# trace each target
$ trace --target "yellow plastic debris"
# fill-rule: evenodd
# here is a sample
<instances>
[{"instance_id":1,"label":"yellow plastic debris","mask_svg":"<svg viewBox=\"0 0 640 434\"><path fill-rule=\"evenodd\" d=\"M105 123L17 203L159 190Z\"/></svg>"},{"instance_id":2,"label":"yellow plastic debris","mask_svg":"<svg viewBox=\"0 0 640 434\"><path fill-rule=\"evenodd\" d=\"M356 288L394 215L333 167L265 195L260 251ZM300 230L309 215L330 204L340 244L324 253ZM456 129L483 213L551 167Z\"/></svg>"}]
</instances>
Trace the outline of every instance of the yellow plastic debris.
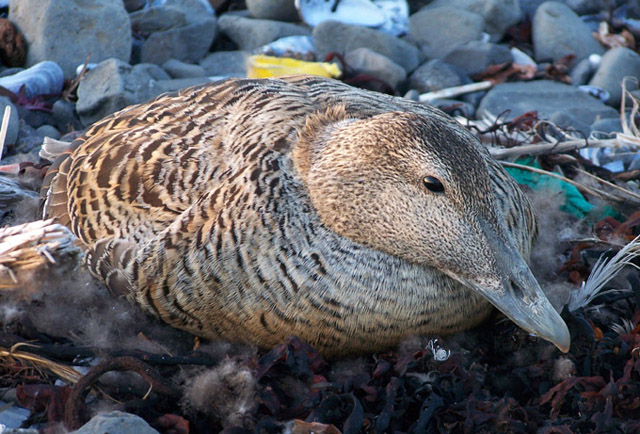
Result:
<instances>
[{"instance_id":1,"label":"yellow plastic debris","mask_svg":"<svg viewBox=\"0 0 640 434\"><path fill-rule=\"evenodd\" d=\"M341 72L338 66L333 63L304 61L291 58L282 58L264 55L253 55L248 58L247 71L248 78L264 78L298 74L307 74L321 76L331 78L336 78L340 76Z\"/></svg>"}]
</instances>

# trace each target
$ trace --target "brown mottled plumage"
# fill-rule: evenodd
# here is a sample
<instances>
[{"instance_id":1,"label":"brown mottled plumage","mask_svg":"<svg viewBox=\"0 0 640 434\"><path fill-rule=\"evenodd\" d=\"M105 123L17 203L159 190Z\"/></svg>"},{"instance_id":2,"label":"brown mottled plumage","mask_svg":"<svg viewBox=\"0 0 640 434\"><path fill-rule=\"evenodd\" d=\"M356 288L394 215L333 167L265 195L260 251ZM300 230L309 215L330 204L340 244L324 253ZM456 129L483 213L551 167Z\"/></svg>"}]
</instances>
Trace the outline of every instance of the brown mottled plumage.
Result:
<instances>
[{"instance_id":1,"label":"brown mottled plumage","mask_svg":"<svg viewBox=\"0 0 640 434\"><path fill-rule=\"evenodd\" d=\"M230 80L192 88L126 109L93 125L52 168L43 187L45 214L68 226L87 247L89 268L116 293L126 295L171 325L204 337L248 341L267 348L295 334L329 355L374 351L394 345L406 334L452 333L472 327L486 318L491 308L487 297L517 322L519 317L496 301L510 295L510 281L536 287L516 296L548 316L550 308L522 258L527 258L537 229L530 203L516 185L473 136L440 111L417 103L358 90L329 79L302 76L268 80ZM549 338L561 346L568 346L568 336ZM528 318L523 327L539 332Z\"/></svg>"}]
</instances>

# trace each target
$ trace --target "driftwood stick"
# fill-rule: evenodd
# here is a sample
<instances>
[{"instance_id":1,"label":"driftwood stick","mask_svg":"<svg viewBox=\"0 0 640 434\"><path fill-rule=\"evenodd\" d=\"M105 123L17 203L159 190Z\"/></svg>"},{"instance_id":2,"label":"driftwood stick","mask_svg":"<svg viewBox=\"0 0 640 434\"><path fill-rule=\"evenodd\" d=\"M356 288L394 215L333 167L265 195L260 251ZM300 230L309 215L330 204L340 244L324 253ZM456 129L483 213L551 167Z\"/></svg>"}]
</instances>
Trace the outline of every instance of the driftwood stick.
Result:
<instances>
[{"instance_id":1,"label":"driftwood stick","mask_svg":"<svg viewBox=\"0 0 640 434\"><path fill-rule=\"evenodd\" d=\"M8 130L8 124L10 119L11 111L11 106L7 105L5 108L1 126L0 129L0 157L1 159L4 148L7 134Z\"/></svg>"},{"instance_id":2,"label":"driftwood stick","mask_svg":"<svg viewBox=\"0 0 640 434\"><path fill-rule=\"evenodd\" d=\"M419 95L419 102L429 102L434 100L454 97L462 94L485 90L491 88L494 84L490 81L484 81L448 88Z\"/></svg>"},{"instance_id":3,"label":"driftwood stick","mask_svg":"<svg viewBox=\"0 0 640 434\"><path fill-rule=\"evenodd\" d=\"M599 177L581 169L577 169L578 173L585 175L605 185L609 186L609 187L629 196L636 199L636 200L640 201L640 195L637 194L631 191Z\"/></svg>"},{"instance_id":4,"label":"driftwood stick","mask_svg":"<svg viewBox=\"0 0 640 434\"><path fill-rule=\"evenodd\" d=\"M590 147L604 148L609 147L616 147L618 143L617 139L593 140L582 140L574 140L556 143L542 143L529 145L525 145L509 148L490 147L489 150L494 159L504 159L527 155L532 156L539 155L563 153Z\"/></svg>"}]
</instances>

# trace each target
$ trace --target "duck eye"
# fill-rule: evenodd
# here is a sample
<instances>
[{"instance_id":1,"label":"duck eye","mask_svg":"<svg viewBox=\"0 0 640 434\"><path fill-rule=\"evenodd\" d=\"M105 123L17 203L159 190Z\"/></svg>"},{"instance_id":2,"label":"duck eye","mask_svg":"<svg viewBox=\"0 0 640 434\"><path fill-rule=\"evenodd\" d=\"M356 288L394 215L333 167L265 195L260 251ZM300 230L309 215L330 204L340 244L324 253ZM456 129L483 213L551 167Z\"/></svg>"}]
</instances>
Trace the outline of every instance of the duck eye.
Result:
<instances>
[{"instance_id":1,"label":"duck eye","mask_svg":"<svg viewBox=\"0 0 640 434\"><path fill-rule=\"evenodd\" d=\"M423 178L423 183L424 187L431 191L435 193L440 193L444 192L444 187L440 180L432 176L427 176Z\"/></svg>"}]
</instances>

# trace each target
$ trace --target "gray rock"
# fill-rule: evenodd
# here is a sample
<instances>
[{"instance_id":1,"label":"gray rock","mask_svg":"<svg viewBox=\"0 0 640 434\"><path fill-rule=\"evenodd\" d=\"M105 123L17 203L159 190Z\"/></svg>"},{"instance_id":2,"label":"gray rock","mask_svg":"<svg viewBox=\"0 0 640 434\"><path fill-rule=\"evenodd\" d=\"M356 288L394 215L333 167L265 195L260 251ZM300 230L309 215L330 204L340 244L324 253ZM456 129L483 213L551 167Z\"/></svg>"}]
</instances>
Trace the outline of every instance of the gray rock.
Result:
<instances>
[{"instance_id":1,"label":"gray rock","mask_svg":"<svg viewBox=\"0 0 640 434\"><path fill-rule=\"evenodd\" d=\"M520 0L520 5L522 16L528 15L531 19L534 15L539 6L547 0Z\"/></svg>"},{"instance_id":2,"label":"gray rock","mask_svg":"<svg viewBox=\"0 0 640 434\"><path fill-rule=\"evenodd\" d=\"M9 119L9 121L6 138L6 144L15 144L17 140L18 136L19 126L19 116L17 108L12 103L9 98L5 97L0 97L0 121L3 119L4 113L7 106L11 107L11 113Z\"/></svg>"},{"instance_id":3,"label":"gray rock","mask_svg":"<svg viewBox=\"0 0 640 434\"><path fill-rule=\"evenodd\" d=\"M472 118L475 114L475 108L472 104L462 101L451 99L437 99L429 102L429 104L438 108L454 116L459 115L463 116L467 118Z\"/></svg>"},{"instance_id":4,"label":"gray rock","mask_svg":"<svg viewBox=\"0 0 640 434\"><path fill-rule=\"evenodd\" d=\"M559 111L552 114L549 118L551 122L561 129L567 131L576 131L583 135L583 137L589 137L591 130L590 125L585 123L581 121L581 119L571 115L563 111Z\"/></svg>"},{"instance_id":5,"label":"gray rock","mask_svg":"<svg viewBox=\"0 0 640 434\"><path fill-rule=\"evenodd\" d=\"M407 77L406 71L399 65L387 57L373 51L367 48L359 48L349 52L345 55L345 59L348 65L361 73L367 74L384 81L396 89L405 81Z\"/></svg>"},{"instance_id":6,"label":"gray rock","mask_svg":"<svg viewBox=\"0 0 640 434\"><path fill-rule=\"evenodd\" d=\"M167 30L187 25L186 15L185 12L176 8L157 6L152 7L143 9L130 14L131 24L133 30L144 34Z\"/></svg>"},{"instance_id":7,"label":"gray rock","mask_svg":"<svg viewBox=\"0 0 640 434\"><path fill-rule=\"evenodd\" d=\"M206 76L246 76L246 62L247 54L241 51L218 51L209 54L198 63L204 68Z\"/></svg>"},{"instance_id":8,"label":"gray rock","mask_svg":"<svg viewBox=\"0 0 640 434\"><path fill-rule=\"evenodd\" d=\"M484 31L488 33L493 41L499 41L505 35L506 31L509 27L518 23L523 16L521 10L519 0L436 0L428 5L428 8L449 7L456 9L461 9L481 15L484 21Z\"/></svg>"},{"instance_id":9,"label":"gray rock","mask_svg":"<svg viewBox=\"0 0 640 434\"><path fill-rule=\"evenodd\" d=\"M418 67L409 77L409 86L417 90L421 93L425 93L455 86L461 85L463 81L454 68L450 65L438 59L434 59Z\"/></svg>"},{"instance_id":10,"label":"gray rock","mask_svg":"<svg viewBox=\"0 0 640 434\"><path fill-rule=\"evenodd\" d=\"M54 122L50 114L46 112L38 110L30 110L24 106L20 105L17 105L18 115L19 119L23 121L33 128L37 128L45 124Z\"/></svg>"},{"instance_id":11,"label":"gray rock","mask_svg":"<svg viewBox=\"0 0 640 434\"><path fill-rule=\"evenodd\" d=\"M219 18L218 23L220 27L220 31L227 35L239 48L240 50L251 51L264 45L286 36L303 35L310 35L310 29L299 25L270 20L256 19L246 18L229 14L224 14Z\"/></svg>"},{"instance_id":12,"label":"gray rock","mask_svg":"<svg viewBox=\"0 0 640 434\"><path fill-rule=\"evenodd\" d=\"M139 63L133 66L133 70L139 70L147 74L154 80L168 80L172 77L161 67L155 64L151 63Z\"/></svg>"},{"instance_id":13,"label":"gray rock","mask_svg":"<svg viewBox=\"0 0 640 434\"><path fill-rule=\"evenodd\" d=\"M325 21L315 27L312 34L317 56L322 59L330 52L346 53L359 48L366 48L385 56L404 68L408 73L414 70L419 64L421 60L421 55L418 48L407 42L385 33L364 27L345 24L334 21Z\"/></svg>"},{"instance_id":14,"label":"gray rock","mask_svg":"<svg viewBox=\"0 0 640 434\"><path fill-rule=\"evenodd\" d=\"M20 29L28 44L27 65L30 66L45 60L55 61L63 70L66 78L74 77L78 65L84 63L89 54L91 62L95 63L114 57L129 62L132 43L130 21L122 2L117 0L11 0L9 19Z\"/></svg>"},{"instance_id":15,"label":"gray rock","mask_svg":"<svg viewBox=\"0 0 640 434\"><path fill-rule=\"evenodd\" d=\"M214 14L214 10L208 0L154 0L154 3L157 3L165 7L175 8L183 11L187 18L187 22L191 23L199 21Z\"/></svg>"},{"instance_id":16,"label":"gray rock","mask_svg":"<svg viewBox=\"0 0 640 434\"><path fill-rule=\"evenodd\" d=\"M282 21L297 21L300 19L294 0L246 0L247 7L253 17L259 19L264 19Z\"/></svg>"},{"instance_id":17,"label":"gray rock","mask_svg":"<svg viewBox=\"0 0 640 434\"><path fill-rule=\"evenodd\" d=\"M600 119L591 124L590 128L594 132L609 133L618 132L622 132L622 126L621 122L619 118L603 118L605 119Z\"/></svg>"},{"instance_id":18,"label":"gray rock","mask_svg":"<svg viewBox=\"0 0 640 434\"><path fill-rule=\"evenodd\" d=\"M99 414L93 418L79 429L71 433L76 434L111 434L115 433L122 434L159 434L157 430L153 429L145 420L138 416L131 414L118 411Z\"/></svg>"},{"instance_id":19,"label":"gray rock","mask_svg":"<svg viewBox=\"0 0 640 434\"><path fill-rule=\"evenodd\" d=\"M145 0L123 0L123 3L127 12L131 12L136 11L144 7L146 2Z\"/></svg>"},{"instance_id":20,"label":"gray rock","mask_svg":"<svg viewBox=\"0 0 640 434\"><path fill-rule=\"evenodd\" d=\"M54 139L59 139L61 136L60 132L53 126L51 125L46 124L41 126L36 129L36 133L42 136L43 137L50 137Z\"/></svg>"},{"instance_id":21,"label":"gray rock","mask_svg":"<svg viewBox=\"0 0 640 434\"><path fill-rule=\"evenodd\" d=\"M410 89L410 90L406 92L406 93L403 97L404 99L408 99L414 101L419 101L420 97L420 93L415 89Z\"/></svg>"},{"instance_id":22,"label":"gray rock","mask_svg":"<svg viewBox=\"0 0 640 434\"><path fill-rule=\"evenodd\" d=\"M480 41L471 41L464 44L459 45L453 48L442 60L461 69L468 75L473 75L485 71L489 66L514 61L510 51L506 46Z\"/></svg>"},{"instance_id":23,"label":"gray rock","mask_svg":"<svg viewBox=\"0 0 640 434\"><path fill-rule=\"evenodd\" d=\"M187 25L163 31L151 33L140 48L140 62L146 62L150 63L161 64L172 58L186 62L196 62L206 55L210 48L217 34L218 30L217 22L215 16L207 16L198 21L189 23Z\"/></svg>"},{"instance_id":24,"label":"gray rock","mask_svg":"<svg viewBox=\"0 0 640 434\"><path fill-rule=\"evenodd\" d=\"M563 112L584 123L590 125L598 119L615 117L619 116L617 111L583 92L570 85L544 80L538 81L506 83L497 85L489 91L478 107L477 115L480 119L485 116L494 117L507 110L511 110L503 119L509 120L530 111L537 111L540 118L548 118L557 112Z\"/></svg>"},{"instance_id":25,"label":"gray rock","mask_svg":"<svg viewBox=\"0 0 640 434\"><path fill-rule=\"evenodd\" d=\"M11 150L14 154L27 154L33 152L37 152L42 144L43 138L38 134L37 134L35 129L28 124L23 119L19 119L19 126L18 137L15 144Z\"/></svg>"},{"instance_id":26,"label":"gray rock","mask_svg":"<svg viewBox=\"0 0 640 434\"><path fill-rule=\"evenodd\" d=\"M52 108L52 118L58 130L65 132L81 130L83 128L82 124L76 114L75 107L77 104L60 99L55 102Z\"/></svg>"},{"instance_id":27,"label":"gray rock","mask_svg":"<svg viewBox=\"0 0 640 434\"><path fill-rule=\"evenodd\" d=\"M602 88L609 92L610 96L608 103L616 108L620 105L622 97L622 84L624 77L629 76L635 78L636 80L627 80L626 85L628 90L636 89L638 85L636 81L640 76L640 57L636 52L624 47L617 47L609 50L602 58L599 66L594 76L588 84Z\"/></svg>"},{"instance_id":28,"label":"gray rock","mask_svg":"<svg viewBox=\"0 0 640 434\"><path fill-rule=\"evenodd\" d=\"M603 11L607 11L612 4L611 0L562 0L562 3L566 4L570 8L578 15L595 14ZM619 5L622 2L618 2Z\"/></svg>"},{"instance_id":29,"label":"gray rock","mask_svg":"<svg viewBox=\"0 0 640 434\"><path fill-rule=\"evenodd\" d=\"M587 57L577 63L570 71L571 84L575 86L583 85L588 83L593 74L593 69L590 61Z\"/></svg>"},{"instance_id":30,"label":"gray rock","mask_svg":"<svg viewBox=\"0 0 640 434\"><path fill-rule=\"evenodd\" d=\"M470 104L475 107L478 107L483 98L486 96L487 92L485 91L479 91L475 92L467 93L465 94L460 96L459 99Z\"/></svg>"},{"instance_id":31,"label":"gray rock","mask_svg":"<svg viewBox=\"0 0 640 434\"><path fill-rule=\"evenodd\" d=\"M117 59L109 59L102 62L95 68L87 72L80 82L77 93L78 97L76 109L83 124L88 125L129 105L143 102L149 99L151 95L150 88L152 78L141 69L135 69L128 64Z\"/></svg>"},{"instance_id":32,"label":"gray rock","mask_svg":"<svg viewBox=\"0 0 640 434\"><path fill-rule=\"evenodd\" d=\"M152 98L165 93L177 91L181 89L209 82L212 81L206 77L198 77L196 78L189 78L175 79L155 81L151 83L150 87L150 91Z\"/></svg>"},{"instance_id":33,"label":"gray rock","mask_svg":"<svg viewBox=\"0 0 640 434\"><path fill-rule=\"evenodd\" d=\"M571 9L562 3L550 1L542 4L537 10L532 22L532 36L536 61L557 60L566 55L572 54L576 56L575 61L576 63L592 54L601 54L605 51L601 44L593 37L590 29Z\"/></svg>"},{"instance_id":34,"label":"gray rock","mask_svg":"<svg viewBox=\"0 0 640 434\"><path fill-rule=\"evenodd\" d=\"M169 73L171 77L177 79L184 78L205 77L205 71L203 67L199 65L190 64L180 61L176 59L170 59L162 65L162 68Z\"/></svg>"},{"instance_id":35,"label":"gray rock","mask_svg":"<svg viewBox=\"0 0 640 434\"><path fill-rule=\"evenodd\" d=\"M456 9L449 7L440 7L436 8L425 8L414 14L409 19L409 35L418 42L424 54L429 58L443 58L455 45L481 39L484 26L484 20L479 14L461 9Z\"/></svg>"}]
</instances>

